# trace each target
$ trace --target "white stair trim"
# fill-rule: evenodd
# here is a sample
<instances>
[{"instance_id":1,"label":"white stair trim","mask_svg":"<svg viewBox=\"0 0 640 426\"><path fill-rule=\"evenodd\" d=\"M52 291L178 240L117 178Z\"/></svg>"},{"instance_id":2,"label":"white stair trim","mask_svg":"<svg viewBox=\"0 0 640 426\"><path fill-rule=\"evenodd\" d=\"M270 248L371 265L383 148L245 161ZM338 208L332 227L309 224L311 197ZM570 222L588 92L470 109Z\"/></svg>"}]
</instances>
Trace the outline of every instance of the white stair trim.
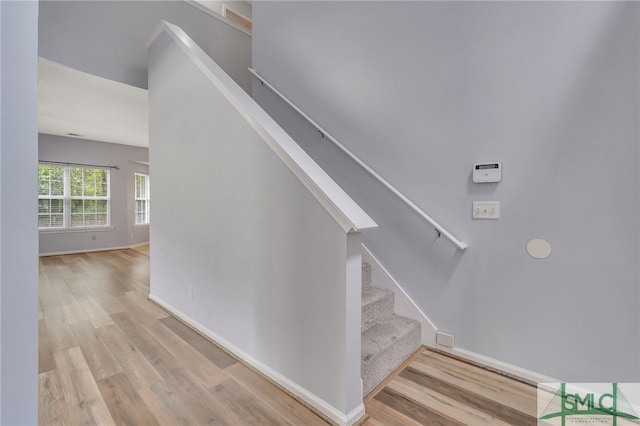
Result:
<instances>
[{"instance_id":1,"label":"white stair trim","mask_svg":"<svg viewBox=\"0 0 640 426\"><path fill-rule=\"evenodd\" d=\"M363 243L362 261L371 264L371 286L392 290L395 296L395 313L399 315L414 319L419 321L421 325L421 341L423 345L436 347L436 337L437 329L435 326L384 267L373 255Z\"/></svg>"},{"instance_id":2,"label":"white stair trim","mask_svg":"<svg viewBox=\"0 0 640 426\"><path fill-rule=\"evenodd\" d=\"M253 129L327 211L347 234L377 227L377 225L364 210L352 200L302 148L235 82L179 27L162 19L154 28L146 43L148 48L163 34L168 35L189 59L240 114Z\"/></svg>"}]
</instances>

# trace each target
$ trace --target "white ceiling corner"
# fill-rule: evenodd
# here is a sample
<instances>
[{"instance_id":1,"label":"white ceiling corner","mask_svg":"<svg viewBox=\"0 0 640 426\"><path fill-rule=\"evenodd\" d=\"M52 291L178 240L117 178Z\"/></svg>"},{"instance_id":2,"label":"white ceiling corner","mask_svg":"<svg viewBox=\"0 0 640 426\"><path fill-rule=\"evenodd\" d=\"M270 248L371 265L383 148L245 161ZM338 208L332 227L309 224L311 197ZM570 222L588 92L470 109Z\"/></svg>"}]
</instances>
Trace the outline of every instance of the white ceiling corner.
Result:
<instances>
[{"instance_id":1,"label":"white ceiling corner","mask_svg":"<svg viewBox=\"0 0 640 426\"><path fill-rule=\"evenodd\" d=\"M38 129L40 133L67 136L71 133L78 134L78 138L144 147L148 147L148 105L147 90L114 81L79 71L39 57L38 71L39 75L38 94Z\"/></svg>"}]
</instances>

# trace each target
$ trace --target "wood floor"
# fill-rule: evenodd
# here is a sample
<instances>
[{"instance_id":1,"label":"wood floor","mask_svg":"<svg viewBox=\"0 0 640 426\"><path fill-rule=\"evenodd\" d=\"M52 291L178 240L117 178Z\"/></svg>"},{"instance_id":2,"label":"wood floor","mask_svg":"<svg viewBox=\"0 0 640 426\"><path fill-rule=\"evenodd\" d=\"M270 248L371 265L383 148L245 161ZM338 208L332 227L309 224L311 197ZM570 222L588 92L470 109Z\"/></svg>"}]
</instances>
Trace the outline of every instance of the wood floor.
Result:
<instances>
[{"instance_id":1,"label":"wood floor","mask_svg":"<svg viewBox=\"0 0 640 426\"><path fill-rule=\"evenodd\" d=\"M257 374L147 300L149 281L148 248L47 257L40 258L39 367L39 424L44 425L241 425L327 425L325 421Z\"/></svg>"},{"instance_id":2,"label":"wood floor","mask_svg":"<svg viewBox=\"0 0 640 426\"><path fill-rule=\"evenodd\" d=\"M533 426L537 425L536 414L536 387L511 379L507 377L452 358L436 352L426 349L371 398L365 404L369 418L364 425L368 426L391 425L404 425L408 426L423 425L496 425Z\"/></svg>"},{"instance_id":3,"label":"wood floor","mask_svg":"<svg viewBox=\"0 0 640 426\"><path fill-rule=\"evenodd\" d=\"M327 425L325 421L281 390L146 299L149 289L149 246L137 249L40 258L39 361L39 424L44 425L260 425ZM403 370L365 403L367 414L363 426L398 425L535 425L535 388L426 349Z\"/></svg>"}]
</instances>

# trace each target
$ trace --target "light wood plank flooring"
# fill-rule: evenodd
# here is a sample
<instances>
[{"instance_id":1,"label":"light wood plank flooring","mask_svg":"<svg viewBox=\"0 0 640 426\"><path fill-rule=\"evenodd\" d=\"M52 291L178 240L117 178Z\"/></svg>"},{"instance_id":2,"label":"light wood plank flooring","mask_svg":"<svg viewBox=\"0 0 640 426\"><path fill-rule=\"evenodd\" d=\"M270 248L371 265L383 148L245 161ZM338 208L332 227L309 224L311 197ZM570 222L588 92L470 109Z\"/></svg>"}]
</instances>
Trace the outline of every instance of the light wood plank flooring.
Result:
<instances>
[{"instance_id":1,"label":"light wood plank flooring","mask_svg":"<svg viewBox=\"0 0 640 426\"><path fill-rule=\"evenodd\" d=\"M44 425L206 425L327 425L325 421L258 374L235 360L225 352L146 299L149 289L149 249L148 246L135 249L40 258L39 359L39 424ZM536 391L535 387L426 349L398 374L365 400L367 415L364 426L397 425L535 425Z\"/></svg>"},{"instance_id":2,"label":"light wood plank flooring","mask_svg":"<svg viewBox=\"0 0 640 426\"><path fill-rule=\"evenodd\" d=\"M258 374L245 366L146 299L149 289L149 267L148 246L134 250L128 250L46 257L40 258L39 361L39 424L44 425L285 425L327 425L325 421Z\"/></svg>"},{"instance_id":3,"label":"light wood plank flooring","mask_svg":"<svg viewBox=\"0 0 640 426\"><path fill-rule=\"evenodd\" d=\"M450 357L435 351L425 349L395 377L389 381L380 389L374 390L365 402L369 418L365 421L364 426L397 425L413 426L418 425L493 425L536 426L536 387Z\"/></svg>"}]
</instances>

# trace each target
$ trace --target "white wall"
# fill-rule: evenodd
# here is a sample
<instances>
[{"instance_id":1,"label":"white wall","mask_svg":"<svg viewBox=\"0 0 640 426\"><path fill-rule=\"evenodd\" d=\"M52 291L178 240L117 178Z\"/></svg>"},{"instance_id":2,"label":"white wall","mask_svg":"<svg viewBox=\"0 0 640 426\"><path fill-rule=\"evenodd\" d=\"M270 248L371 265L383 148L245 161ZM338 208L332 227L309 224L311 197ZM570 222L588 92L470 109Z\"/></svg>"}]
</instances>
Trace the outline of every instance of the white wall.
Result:
<instances>
[{"instance_id":1,"label":"white wall","mask_svg":"<svg viewBox=\"0 0 640 426\"><path fill-rule=\"evenodd\" d=\"M37 391L38 353L37 292L38 288L37 243L37 202L34 196L37 192L37 176L35 172L37 163L37 36L38 2L1 1L0 6L1 96L0 117L0 326L0 425L37 425L38 396Z\"/></svg>"},{"instance_id":2,"label":"white wall","mask_svg":"<svg viewBox=\"0 0 640 426\"><path fill-rule=\"evenodd\" d=\"M145 148L43 134L39 134L39 148L38 157L40 161L52 161L102 165L117 165L120 170L110 169L110 184L111 198L110 203L111 217L111 227L104 229L95 229L62 231L40 231L39 246L40 254L75 252L126 247L149 242L149 226L135 226L134 209L135 173L149 174L149 167L143 163L149 163L149 149Z\"/></svg>"},{"instance_id":3,"label":"white wall","mask_svg":"<svg viewBox=\"0 0 640 426\"><path fill-rule=\"evenodd\" d=\"M444 239L436 240L433 229L339 152L265 87L254 81L254 97L372 216L381 228L364 236L366 244L440 330L454 334L458 347L567 381L640 381L639 252L639 29L637 3L579 2L254 2L253 7L253 67L348 148L470 246L463 255ZM478 185L471 182L472 164L487 161L503 161L504 175L501 183ZM471 220L471 201L500 200L503 217L497 221ZM524 251L528 240L545 237L552 245L551 257L535 261Z\"/></svg>"},{"instance_id":4,"label":"white wall","mask_svg":"<svg viewBox=\"0 0 640 426\"><path fill-rule=\"evenodd\" d=\"M162 32L149 49L150 164L153 187L153 225L151 229L151 297L339 423L348 424L364 414L360 386L360 307L361 269L360 234L357 220L346 226L332 215L339 211L347 221L353 220L347 212L357 211L366 227L375 226L351 200L340 200L346 195L288 138L263 111L208 58L205 62L194 62L192 51L199 52L190 40L178 43ZM334 194L328 211L320 195Z\"/></svg>"}]
</instances>

